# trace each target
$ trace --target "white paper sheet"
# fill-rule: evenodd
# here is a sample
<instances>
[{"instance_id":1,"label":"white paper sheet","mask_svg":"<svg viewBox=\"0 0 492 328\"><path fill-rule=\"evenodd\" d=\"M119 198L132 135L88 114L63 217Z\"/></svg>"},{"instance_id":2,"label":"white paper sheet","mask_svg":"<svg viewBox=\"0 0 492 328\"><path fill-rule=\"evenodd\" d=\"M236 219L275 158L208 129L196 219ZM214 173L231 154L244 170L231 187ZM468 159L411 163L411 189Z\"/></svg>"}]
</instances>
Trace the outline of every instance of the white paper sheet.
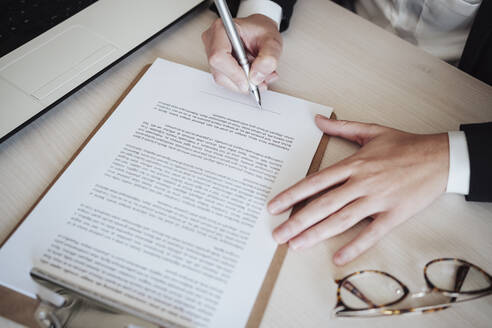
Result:
<instances>
[{"instance_id":1,"label":"white paper sheet","mask_svg":"<svg viewBox=\"0 0 492 328\"><path fill-rule=\"evenodd\" d=\"M276 194L305 176L322 134L314 123L315 113L331 116L330 108L270 91L262 93L264 111L259 111L251 97L231 93L214 84L209 74L158 58L148 71L0 251L0 284L34 298L36 286L29 277L29 270L35 266L78 287L152 315L188 326L207 327L239 327L245 325L276 248L271 233L274 227L287 218L288 213L272 218L265 209L266 202Z\"/></svg>"}]
</instances>

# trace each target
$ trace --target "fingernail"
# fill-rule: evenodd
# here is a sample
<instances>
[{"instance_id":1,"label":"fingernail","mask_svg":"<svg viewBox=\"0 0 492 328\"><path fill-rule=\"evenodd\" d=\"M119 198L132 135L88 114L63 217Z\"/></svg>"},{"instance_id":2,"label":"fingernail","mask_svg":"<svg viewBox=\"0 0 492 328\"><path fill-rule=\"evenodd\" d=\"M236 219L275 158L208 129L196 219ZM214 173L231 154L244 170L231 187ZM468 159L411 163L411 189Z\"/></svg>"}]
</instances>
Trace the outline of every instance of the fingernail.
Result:
<instances>
[{"instance_id":1,"label":"fingernail","mask_svg":"<svg viewBox=\"0 0 492 328\"><path fill-rule=\"evenodd\" d=\"M326 119L324 120L329 119L323 115L319 114L316 114L316 118L322 119Z\"/></svg>"},{"instance_id":2,"label":"fingernail","mask_svg":"<svg viewBox=\"0 0 492 328\"><path fill-rule=\"evenodd\" d=\"M282 244L288 241L289 237L288 232L286 229L282 228L277 228L273 233L273 237L275 241L279 244Z\"/></svg>"},{"instance_id":3,"label":"fingernail","mask_svg":"<svg viewBox=\"0 0 492 328\"><path fill-rule=\"evenodd\" d=\"M289 241L289 247L294 250L297 250L302 248L302 247L305 243L303 239L296 238L298 239L293 239Z\"/></svg>"},{"instance_id":4,"label":"fingernail","mask_svg":"<svg viewBox=\"0 0 492 328\"><path fill-rule=\"evenodd\" d=\"M259 85L265 79L265 75L259 72L253 72L250 77L250 81L255 85Z\"/></svg>"}]
</instances>

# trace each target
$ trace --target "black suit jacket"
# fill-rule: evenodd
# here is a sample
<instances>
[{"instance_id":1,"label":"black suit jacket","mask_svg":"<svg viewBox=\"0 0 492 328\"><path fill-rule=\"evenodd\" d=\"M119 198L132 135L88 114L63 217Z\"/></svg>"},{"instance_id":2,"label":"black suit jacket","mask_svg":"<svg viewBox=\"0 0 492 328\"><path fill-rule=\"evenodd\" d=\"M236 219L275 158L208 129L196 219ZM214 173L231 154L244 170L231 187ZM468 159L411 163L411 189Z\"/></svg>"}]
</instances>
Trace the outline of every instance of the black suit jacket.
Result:
<instances>
[{"instance_id":1,"label":"black suit jacket","mask_svg":"<svg viewBox=\"0 0 492 328\"><path fill-rule=\"evenodd\" d=\"M467 200L476 201L492 201L492 122L488 123L460 125L460 129L465 132L469 153L471 174L470 179L470 186L469 193L466 197ZM459 68L465 72L492 86L492 0L483 0L479 10L476 16L460 61ZM272 0L281 6L283 10L283 15L280 27L280 32L288 28L290 20L296 0ZM228 0L231 12L234 16L237 12L240 0ZM353 10L353 0L332 0L352 10Z\"/></svg>"},{"instance_id":2,"label":"black suit jacket","mask_svg":"<svg viewBox=\"0 0 492 328\"><path fill-rule=\"evenodd\" d=\"M471 174L470 179L470 190L465 199L475 201L492 201L492 122L488 123L463 125L459 128L466 134L469 153ZM492 2L489 0L483 0L470 32L460 61L459 68L471 75L492 86Z\"/></svg>"}]
</instances>

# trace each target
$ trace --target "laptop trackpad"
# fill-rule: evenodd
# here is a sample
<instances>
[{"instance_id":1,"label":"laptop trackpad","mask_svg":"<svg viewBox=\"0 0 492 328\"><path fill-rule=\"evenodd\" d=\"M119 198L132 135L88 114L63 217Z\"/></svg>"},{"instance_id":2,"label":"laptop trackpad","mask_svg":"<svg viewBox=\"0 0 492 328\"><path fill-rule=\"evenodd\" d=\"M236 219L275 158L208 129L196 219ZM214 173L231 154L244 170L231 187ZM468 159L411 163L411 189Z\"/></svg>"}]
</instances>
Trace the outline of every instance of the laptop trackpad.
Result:
<instances>
[{"instance_id":1,"label":"laptop trackpad","mask_svg":"<svg viewBox=\"0 0 492 328\"><path fill-rule=\"evenodd\" d=\"M80 26L73 26L59 34L50 40L21 57L0 71L0 75L30 95L42 100L59 89L65 89L72 84L78 85L75 80L91 67L106 61L117 48L94 33ZM59 90L65 93L72 89L71 87L66 90Z\"/></svg>"}]
</instances>

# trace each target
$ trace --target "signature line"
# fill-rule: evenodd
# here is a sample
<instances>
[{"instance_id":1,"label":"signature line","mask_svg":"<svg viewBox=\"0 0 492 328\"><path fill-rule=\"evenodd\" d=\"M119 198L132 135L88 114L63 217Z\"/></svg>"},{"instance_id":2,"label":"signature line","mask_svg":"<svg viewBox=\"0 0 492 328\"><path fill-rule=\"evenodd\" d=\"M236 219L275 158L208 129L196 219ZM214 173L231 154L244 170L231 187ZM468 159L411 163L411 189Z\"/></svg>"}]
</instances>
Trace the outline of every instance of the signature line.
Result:
<instances>
[{"instance_id":1,"label":"signature line","mask_svg":"<svg viewBox=\"0 0 492 328\"><path fill-rule=\"evenodd\" d=\"M222 96L212 93L202 90L201 91L201 92L211 96L217 97L222 99L236 103L253 108L257 110L259 110L258 107L247 103L237 101L233 99ZM263 108L262 107L262 111L270 112L275 114L280 115L280 113L275 111Z\"/></svg>"}]
</instances>

